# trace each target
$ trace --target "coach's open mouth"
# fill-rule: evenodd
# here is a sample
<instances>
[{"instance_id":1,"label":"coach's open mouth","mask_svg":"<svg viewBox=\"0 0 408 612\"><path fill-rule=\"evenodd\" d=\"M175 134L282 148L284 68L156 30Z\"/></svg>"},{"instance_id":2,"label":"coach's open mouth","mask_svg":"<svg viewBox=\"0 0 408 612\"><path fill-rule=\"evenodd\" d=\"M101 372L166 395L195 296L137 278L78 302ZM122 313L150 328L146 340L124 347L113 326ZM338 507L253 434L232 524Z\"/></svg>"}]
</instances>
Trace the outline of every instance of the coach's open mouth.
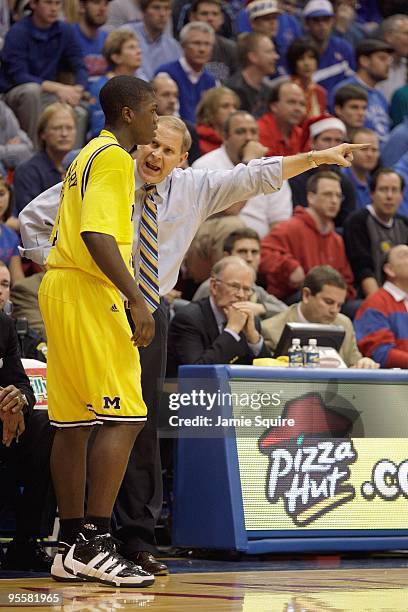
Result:
<instances>
[{"instance_id":1,"label":"coach's open mouth","mask_svg":"<svg viewBox=\"0 0 408 612\"><path fill-rule=\"evenodd\" d=\"M145 165L148 169L149 170L156 173L160 172L161 168L160 167L155 165L150 162L146 161L145 164Z\"/></svg>"}]
</instances>

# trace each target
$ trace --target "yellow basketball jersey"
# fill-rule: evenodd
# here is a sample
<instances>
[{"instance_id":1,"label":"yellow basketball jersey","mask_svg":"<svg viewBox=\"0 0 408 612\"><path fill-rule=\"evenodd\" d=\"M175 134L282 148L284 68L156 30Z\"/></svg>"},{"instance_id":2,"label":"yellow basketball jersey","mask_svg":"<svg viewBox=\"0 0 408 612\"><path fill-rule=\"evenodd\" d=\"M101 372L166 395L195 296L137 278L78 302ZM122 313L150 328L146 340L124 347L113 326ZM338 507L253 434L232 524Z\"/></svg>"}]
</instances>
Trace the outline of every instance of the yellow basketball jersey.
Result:
<instances>
[{"instance_id":1,"label":"yellow basketball jersey","mask_svg":"<svg viewBox=\"0 0 408 612\"><path fill-rule=\"evenodd\" d=\"M131 257L133 238L133 217L135 185L134 180L134 163L127 151L121 147L113 134L106 130L102 130L101 134L86 145L69 167L62 188L58 213L51 237L52 247L46 263L49 268L76 268L112 284L94 261L81 237L81 233L86 231L108 234L115 238L124 261L132 274Z\"/></svg>"}]
</instances>

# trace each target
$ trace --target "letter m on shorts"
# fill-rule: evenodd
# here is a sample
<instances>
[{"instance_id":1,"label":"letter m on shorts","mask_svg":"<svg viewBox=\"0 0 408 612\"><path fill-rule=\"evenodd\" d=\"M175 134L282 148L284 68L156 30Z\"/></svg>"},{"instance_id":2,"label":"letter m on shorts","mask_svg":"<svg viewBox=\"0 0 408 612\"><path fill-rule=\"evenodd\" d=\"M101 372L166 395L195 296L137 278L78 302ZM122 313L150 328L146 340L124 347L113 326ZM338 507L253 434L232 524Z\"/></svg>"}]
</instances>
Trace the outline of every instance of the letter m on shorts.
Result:
<instances>
[{"instance_id":1,"label":"letter m on shorts","mask_svg":"<svg viewBox=\"0 0 408 612\"><path fill-rule=\"evenodd\" d=\"M103 398L104 402L103 409L104 409L108 410L113 408L117 410L120 410L120 397L116 396L113 398L107 397L109 396L104 396Z\"/></svg>"}]
</instances>

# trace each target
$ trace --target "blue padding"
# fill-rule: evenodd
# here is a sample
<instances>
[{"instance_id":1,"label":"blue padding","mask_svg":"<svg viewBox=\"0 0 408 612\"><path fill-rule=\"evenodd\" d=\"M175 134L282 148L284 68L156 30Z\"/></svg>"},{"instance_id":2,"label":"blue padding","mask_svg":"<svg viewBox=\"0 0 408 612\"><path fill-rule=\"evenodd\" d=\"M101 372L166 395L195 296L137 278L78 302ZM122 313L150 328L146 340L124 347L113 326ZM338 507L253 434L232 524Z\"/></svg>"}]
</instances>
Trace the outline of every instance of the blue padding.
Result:
<instances>
[{"instance_id":1,"label":"blue padding","mask_svg":"<svg viewBox=\"0 0 408 612\"><path fill-rule=\"evenodd\" d=\"M294 538L290 539L270 538L250 541L248 544L247 554L276 553L311 553L316 552L333 553L347 551L380 551L402 549L408 549L408 537L391 537L387 538L371 536L370 537L350 538L351 537L335 538Z\"/></svg>"}]
</instances>

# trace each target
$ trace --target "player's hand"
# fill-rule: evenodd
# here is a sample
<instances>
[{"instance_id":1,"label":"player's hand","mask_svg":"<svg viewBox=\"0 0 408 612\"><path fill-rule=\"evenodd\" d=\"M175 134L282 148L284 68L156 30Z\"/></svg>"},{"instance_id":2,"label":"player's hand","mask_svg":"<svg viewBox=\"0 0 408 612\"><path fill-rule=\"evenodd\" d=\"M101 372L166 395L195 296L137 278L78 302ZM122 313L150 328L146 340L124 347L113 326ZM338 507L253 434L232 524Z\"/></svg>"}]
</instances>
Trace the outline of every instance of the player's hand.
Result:
<instances>
[{"instance_id":1,"label":"player's hand","mask_svg":"<svg viewBox=\"0 0 408 612\"><path fill-rule=\"evenodd\" d=\"M0 420L2 421L3 427L2 443L7 447L10 446L14 438L18 439L19 435L23 433L25 429L24 418L21 412L14 414L9 412L0 414Z\"/></svg>"},{"instance_id":2,"label":"player's hand","mask_svg":"<svg viewBox=\"0 0 408 612\"><path fill-rule=\"evenodd\" d=\"M132 303L129 305L131 316L135 326L135 330L131 339L134 345L138 347L145 347L149 345L153 339L155 334L155 322L153 317L143 300L139 303Z\"/></svg>"},{"instance_id":3,"label":"player's hand","mask_svg":"<svg viewBox=\"0 0 408 612\"><path fill-rule=\"evenodd\" d=\"M313 159L318 165L325 164L335 164L344 167L350 167L353 159L353 151L365 149L371 145L367 144L353 144L343 143L343 144L324 150L313 152Z\"/></svg>"}]
</instances>

